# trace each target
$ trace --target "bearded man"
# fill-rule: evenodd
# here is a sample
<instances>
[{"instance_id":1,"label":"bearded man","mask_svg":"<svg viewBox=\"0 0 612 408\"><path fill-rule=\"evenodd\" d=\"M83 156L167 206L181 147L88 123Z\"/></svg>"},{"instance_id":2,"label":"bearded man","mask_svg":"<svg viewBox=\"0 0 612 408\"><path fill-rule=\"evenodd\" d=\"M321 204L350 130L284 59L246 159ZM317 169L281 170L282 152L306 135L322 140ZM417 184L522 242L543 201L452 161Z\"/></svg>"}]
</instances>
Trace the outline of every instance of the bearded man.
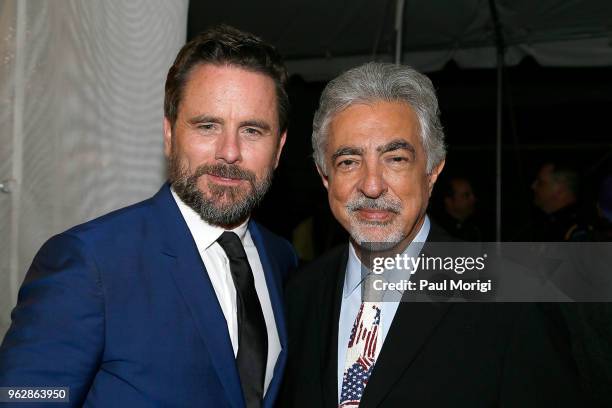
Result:
<instances>
[{"instance_id":1,"label":"bearded man","mask_svg":"<svg viewBox=\"0 0 612 408\"><path fill-rule=\"evenodd\" d=\"M224 25L204 32L183 47L169 71L165 88L164 145L169 167L169 181L154 197L71 229L50 239L37 254L20 290L18 303L12 314L13 322L0 349L0 387L66 387L70 406L130 407L171 406L257 407L274 405L285 363L286 337L281 291L286 274L298 262L290 244L250 220L250 213L269 187L286 138L288 102L285 86L287 73L276 50L256 37Z\"/></svg>"},{"instance_id":2,"label":"bearded man","mask_svg":"<svg viewBox=\"0 0 612 408\"><path fill-rule=\"evenodd\" d=\"M295 274L287 288L288 329L290 346L287 370L279 405L286 408L413 407L537 407L582 406L575 368L570 358L567 339L535 304L427 302L417 303L412 291L404 289L400 299L385 296L397 292L392 289L380 294L372 259L383 259L396 254L415 258L432 242L454 241L426 215L432 190L444 166L446 152L437 99L432 83L427 77L408 67L382 63L368 63L345 72L326 86L313 121L313 147L315 162L335 217L350 235L349 241L308 264Z\"/></svg>"}]
</instances>

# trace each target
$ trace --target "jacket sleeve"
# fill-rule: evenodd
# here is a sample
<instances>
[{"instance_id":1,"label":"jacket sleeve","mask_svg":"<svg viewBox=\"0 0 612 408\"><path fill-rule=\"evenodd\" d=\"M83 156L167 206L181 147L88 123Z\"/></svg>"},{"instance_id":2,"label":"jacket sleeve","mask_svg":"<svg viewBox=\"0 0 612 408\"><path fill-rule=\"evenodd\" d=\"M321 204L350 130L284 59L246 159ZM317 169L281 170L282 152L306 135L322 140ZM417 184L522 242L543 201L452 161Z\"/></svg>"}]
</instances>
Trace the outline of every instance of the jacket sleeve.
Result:
<instances>
[{"instance_id":1,"label":"jacket sleeve","mask_svg":"<svg viewBox=\"0 0 612 408\"><path fill-rule=\"evenodd\" d=\"M12 323L0 348L0 387L69 387L70 406L81 406L99 366L104 345L104 301L100 277L93 258L88 252L83 241L72 235L65 233L50 239L38 252L19 291L18 302L11 315ZM15 404L22 407L28 404Z\"/></svg>"}]
</instances>

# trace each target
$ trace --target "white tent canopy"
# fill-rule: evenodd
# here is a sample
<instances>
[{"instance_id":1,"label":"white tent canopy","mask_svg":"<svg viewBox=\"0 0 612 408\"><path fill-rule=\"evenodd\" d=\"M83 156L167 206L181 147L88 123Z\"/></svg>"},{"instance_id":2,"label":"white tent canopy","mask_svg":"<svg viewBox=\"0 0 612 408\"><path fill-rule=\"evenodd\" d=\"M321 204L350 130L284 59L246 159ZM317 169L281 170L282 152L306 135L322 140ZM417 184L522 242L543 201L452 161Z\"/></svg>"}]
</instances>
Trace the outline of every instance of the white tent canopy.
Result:
<instances>
[{"instance_id":1,"label":"white tent canopy","mask_svg":"<svg viewBox=\"0 0 612 408\"><path fill-rule=\"evenodd\" d=\"M327 80L343 70L372 59L392 61L395 50L395 24L396 0L368 1L311 0L307 2L294 0L267 0L248 3L234 0L215 3L192 1L190 5L190 32L194 33L214 24L224 22L258 34L275 44L285 57L291 73L299 74L307 80ZM495 0L504 39L507 46L506 65L513 65L530 55L543 66L612 66L612 3L608 0ZM495 34L488 0L406 0L403 9L402 58L404 62L424 72L439 70L451 59L464 68L496 67Z\"/></svg>"}]
</instances>

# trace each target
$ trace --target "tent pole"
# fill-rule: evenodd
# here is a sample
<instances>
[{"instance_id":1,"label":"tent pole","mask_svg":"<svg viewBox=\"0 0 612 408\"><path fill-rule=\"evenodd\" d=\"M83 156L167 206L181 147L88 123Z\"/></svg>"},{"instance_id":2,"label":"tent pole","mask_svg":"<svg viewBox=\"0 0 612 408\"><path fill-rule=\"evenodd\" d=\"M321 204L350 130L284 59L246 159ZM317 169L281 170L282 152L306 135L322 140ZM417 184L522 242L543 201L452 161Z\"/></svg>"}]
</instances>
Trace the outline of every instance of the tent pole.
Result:
<instances>
[{"instance_id":1,"label":"tent pole","mask_svg":"<svg viewBox=\"0 0 612 408\"><path fill-rule=\"evenodd\" d=\"M496 241L501 243L501 196L502 174L502 116L503 94L503 55L498 52L497 55L497 83L496 124L497 127L496 132Z\"/></svg>"},{"instance_id":2,"label":"tent pole","mask_svg":"<svg viewBox=\"0 0 612 408\"><path fill-rule=\"evenodd\" d=\"M497 69L497 91L496 114L496 122L497 126L496 133L496 235L495 237L497 242L501 242L501 205L502 171L502 124L503 116L503 79L505 46L501 26L499 19L495 0L489 0L490 11L493 23L496 41Z\"/></svg>"},{"instance_id":3,"label":"tent pole","mask_svg":"<svg viewBox=\"0 0 612 408\"><path fill-rule=\"evenodd\" d=\"M402 62L402 44L404 12L404 8L405 0L397 0L396 5L395 25L396 37L395 62L396 65L400 65Z\"/></svg>"}]
</instances>

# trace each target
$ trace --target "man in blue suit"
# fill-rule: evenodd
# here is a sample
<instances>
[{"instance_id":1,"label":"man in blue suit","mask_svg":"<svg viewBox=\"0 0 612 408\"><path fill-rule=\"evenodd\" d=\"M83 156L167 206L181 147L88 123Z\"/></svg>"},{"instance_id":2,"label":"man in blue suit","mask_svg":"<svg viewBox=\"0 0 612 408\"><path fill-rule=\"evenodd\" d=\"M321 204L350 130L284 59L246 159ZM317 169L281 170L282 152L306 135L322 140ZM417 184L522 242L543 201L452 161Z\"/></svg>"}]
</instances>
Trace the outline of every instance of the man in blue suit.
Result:
<instances>
[{"instance_id":1,"label":"man in blue suit","mask_svg":"<svg viewBox=\"0 0 612 408\"><path fill-rule=\"evenodd\" d=\"M268 189L287 134L288 98L284 87L288 75L275 49L252 35L222 25L199 35L182 48L167 76L164 109L164 143L169 169L169 182L152 198L73 228L50 239L38 252L21 288L10 328L0 348L0 387L19 389L26 387L68 387L70 406L125 407L245 407L273 406L286 361L286 336L281 293L285 276L297 264L292 246L251 220L249 214Z\"/></svg>"}]
</instances>

